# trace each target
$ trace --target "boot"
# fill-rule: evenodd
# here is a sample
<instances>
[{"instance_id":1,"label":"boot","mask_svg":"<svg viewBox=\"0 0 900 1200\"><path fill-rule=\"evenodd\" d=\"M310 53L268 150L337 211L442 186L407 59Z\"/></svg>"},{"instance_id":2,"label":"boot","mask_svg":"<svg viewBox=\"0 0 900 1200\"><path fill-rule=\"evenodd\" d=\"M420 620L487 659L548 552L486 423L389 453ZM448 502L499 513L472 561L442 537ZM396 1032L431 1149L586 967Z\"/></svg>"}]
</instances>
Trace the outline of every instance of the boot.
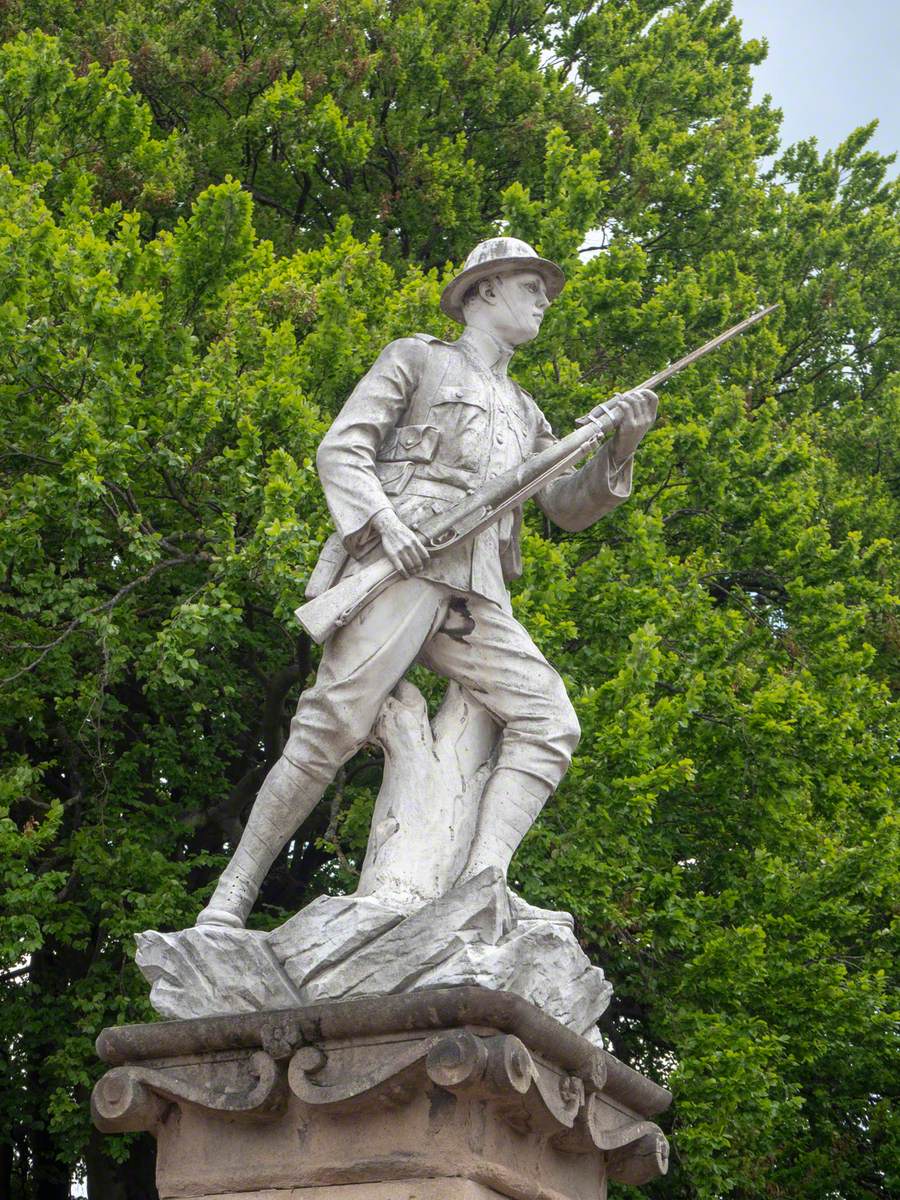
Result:
<instances>
[{"instance_id":1,"label":"boot","mask_svg":"<svg viewBox=\"0 0 900 1200\"><path fill-rule=\"evenodd\" d=\"M540 812L550 793L550 787L533 775L510 768L499 768L489 778L482 797L478 822L467 862L456 884L464 883L489 867L500 868L505 878L514 853ZM574 927L572 915L562 911L549 910L530 905L515 893L510 891L512 912L518 922L543 920Z\"/></svg>"},{"instance_id":2,"label":"boot","mask_svg":"<svg viewBox=\"0 0 900 1200\"><path fill-rule=\"evenodd\" d=\"M236 851L221 876L209 903L198 916L195 924L243 928L257 897L260 886L276 858L321 797L323 789L285 758L281 758L269 772L258 793Z\"/></svg>"}]
</instances>

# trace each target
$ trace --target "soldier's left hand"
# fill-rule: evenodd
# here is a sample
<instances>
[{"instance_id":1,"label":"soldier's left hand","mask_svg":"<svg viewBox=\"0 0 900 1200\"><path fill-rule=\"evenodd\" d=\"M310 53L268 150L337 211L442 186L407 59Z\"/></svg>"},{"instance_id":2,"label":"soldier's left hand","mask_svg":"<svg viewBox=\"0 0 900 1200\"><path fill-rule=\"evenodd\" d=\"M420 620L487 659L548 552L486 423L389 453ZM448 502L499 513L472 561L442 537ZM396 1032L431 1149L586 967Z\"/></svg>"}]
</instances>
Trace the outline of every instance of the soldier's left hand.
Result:
<instances>
[{"instance_id":1,"label":"soldier's left hand","mask_svg":"<svg viewBox=\"0 0 900 1200\"><path fill-rule=\"evenodd\" d=\"M606 406L612 410L620 409L622 416L611 447L613 458L616 463L623 464L635 451L643 437L656 420L658 405L658 396L651 389L639 389L615 395Z\"/></svg>"}]
</instances>

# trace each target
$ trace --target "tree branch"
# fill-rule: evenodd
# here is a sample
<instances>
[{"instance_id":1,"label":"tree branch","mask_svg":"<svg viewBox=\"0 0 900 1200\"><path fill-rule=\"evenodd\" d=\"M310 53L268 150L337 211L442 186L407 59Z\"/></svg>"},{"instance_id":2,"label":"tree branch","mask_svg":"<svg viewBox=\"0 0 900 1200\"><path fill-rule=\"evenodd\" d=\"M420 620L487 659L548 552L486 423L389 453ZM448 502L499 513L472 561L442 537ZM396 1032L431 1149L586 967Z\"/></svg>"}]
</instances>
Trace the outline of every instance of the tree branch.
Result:
<instances>
[{"instance_id":1,"label":"tree branch","mask_svg":"<svg viewBox=\"0 0 900 1200\"><path fill-rule=\"evenodd\" d=\"M143 575L125 585L107 601L88 610L74 618L56 638L42 647L39 656L30 663L0 681L0 687L5 686L25 674L33 670L81 624L90 617L99 613L111 610L134 589L153 578L162 571L170 567L196 561L209 561L211 556L203 551L196 554L182 555L161 561Z\"/></svg>"}]
</instances>

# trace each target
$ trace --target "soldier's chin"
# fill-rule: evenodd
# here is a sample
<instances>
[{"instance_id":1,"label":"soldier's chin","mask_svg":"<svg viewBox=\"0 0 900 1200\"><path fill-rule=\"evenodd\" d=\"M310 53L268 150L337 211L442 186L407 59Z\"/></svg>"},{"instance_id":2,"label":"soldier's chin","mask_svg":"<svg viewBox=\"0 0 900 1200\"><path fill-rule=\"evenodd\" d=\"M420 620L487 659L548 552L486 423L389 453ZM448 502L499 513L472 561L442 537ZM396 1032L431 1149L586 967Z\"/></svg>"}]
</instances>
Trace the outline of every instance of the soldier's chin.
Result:
<instances>
[{"instance_id":1,"label":"soldier's chin","mask_svg":"<svg viewBox=\"0 0 900 1200\"><path fill-rule=\"evenodd\" d=\"M523 324L516 339L515 344L522 344L534 339L540 331L541 321L539 318L532 318L527 325Z\"/></svg>"}]
</instances>

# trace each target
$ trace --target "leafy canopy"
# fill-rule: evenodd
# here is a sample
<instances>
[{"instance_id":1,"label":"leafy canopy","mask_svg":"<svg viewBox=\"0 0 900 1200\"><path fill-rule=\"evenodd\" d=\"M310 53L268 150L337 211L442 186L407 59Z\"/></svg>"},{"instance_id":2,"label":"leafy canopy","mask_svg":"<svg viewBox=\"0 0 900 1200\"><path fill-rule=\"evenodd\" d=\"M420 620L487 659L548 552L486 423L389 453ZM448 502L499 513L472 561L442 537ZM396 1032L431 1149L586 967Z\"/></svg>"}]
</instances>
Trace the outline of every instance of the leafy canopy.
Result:
<instances>
[{"instance_id":1,"label":"leafy canopy","mask_svg":"<svg viewBox=\"0 0 900 1200\"><path fill-rule=\"evenodd\" d=\"M751 101L752 68L766 48L744 38L728 2L292 1L9 0L0 11L0 722L1 1190L22 1199L62 1200L80 1170L93 1196L153 1196L152 1160L141 1140L92 1135L85 1100L98 1070L92 1040L102 1025L151 1017L130 950L134 931L191 923L236 839L259 782L280 751L297 694L312 681L316 655L291 618L329 522L312 460L327 423L386 340L418 330L453 335L436 308L441 281L477 240L499 229L527 239L563 264L570 282L513 370L562 433L593 403L643 378L765 301L783 301L776 317L665 388L659 424L640 451L634 497L598 526L572 537L528 515L525 570L514 608L567 681L585 731L573 768L516 858L514 881L530 900L573 910L584 946L617 987L603 1030L616 1054L672 1087L673 1172L650 1191L679 1200L889 1197L900 1185L897 1119L890 1105L896 1044L896 619L898 190L862 128L825 153L810 141L779 151L777 109ZM378 759L363 753L270 874L254 922L270 926L322 891L352 888L379 779Z\"/></svg>"}]
</instances>

